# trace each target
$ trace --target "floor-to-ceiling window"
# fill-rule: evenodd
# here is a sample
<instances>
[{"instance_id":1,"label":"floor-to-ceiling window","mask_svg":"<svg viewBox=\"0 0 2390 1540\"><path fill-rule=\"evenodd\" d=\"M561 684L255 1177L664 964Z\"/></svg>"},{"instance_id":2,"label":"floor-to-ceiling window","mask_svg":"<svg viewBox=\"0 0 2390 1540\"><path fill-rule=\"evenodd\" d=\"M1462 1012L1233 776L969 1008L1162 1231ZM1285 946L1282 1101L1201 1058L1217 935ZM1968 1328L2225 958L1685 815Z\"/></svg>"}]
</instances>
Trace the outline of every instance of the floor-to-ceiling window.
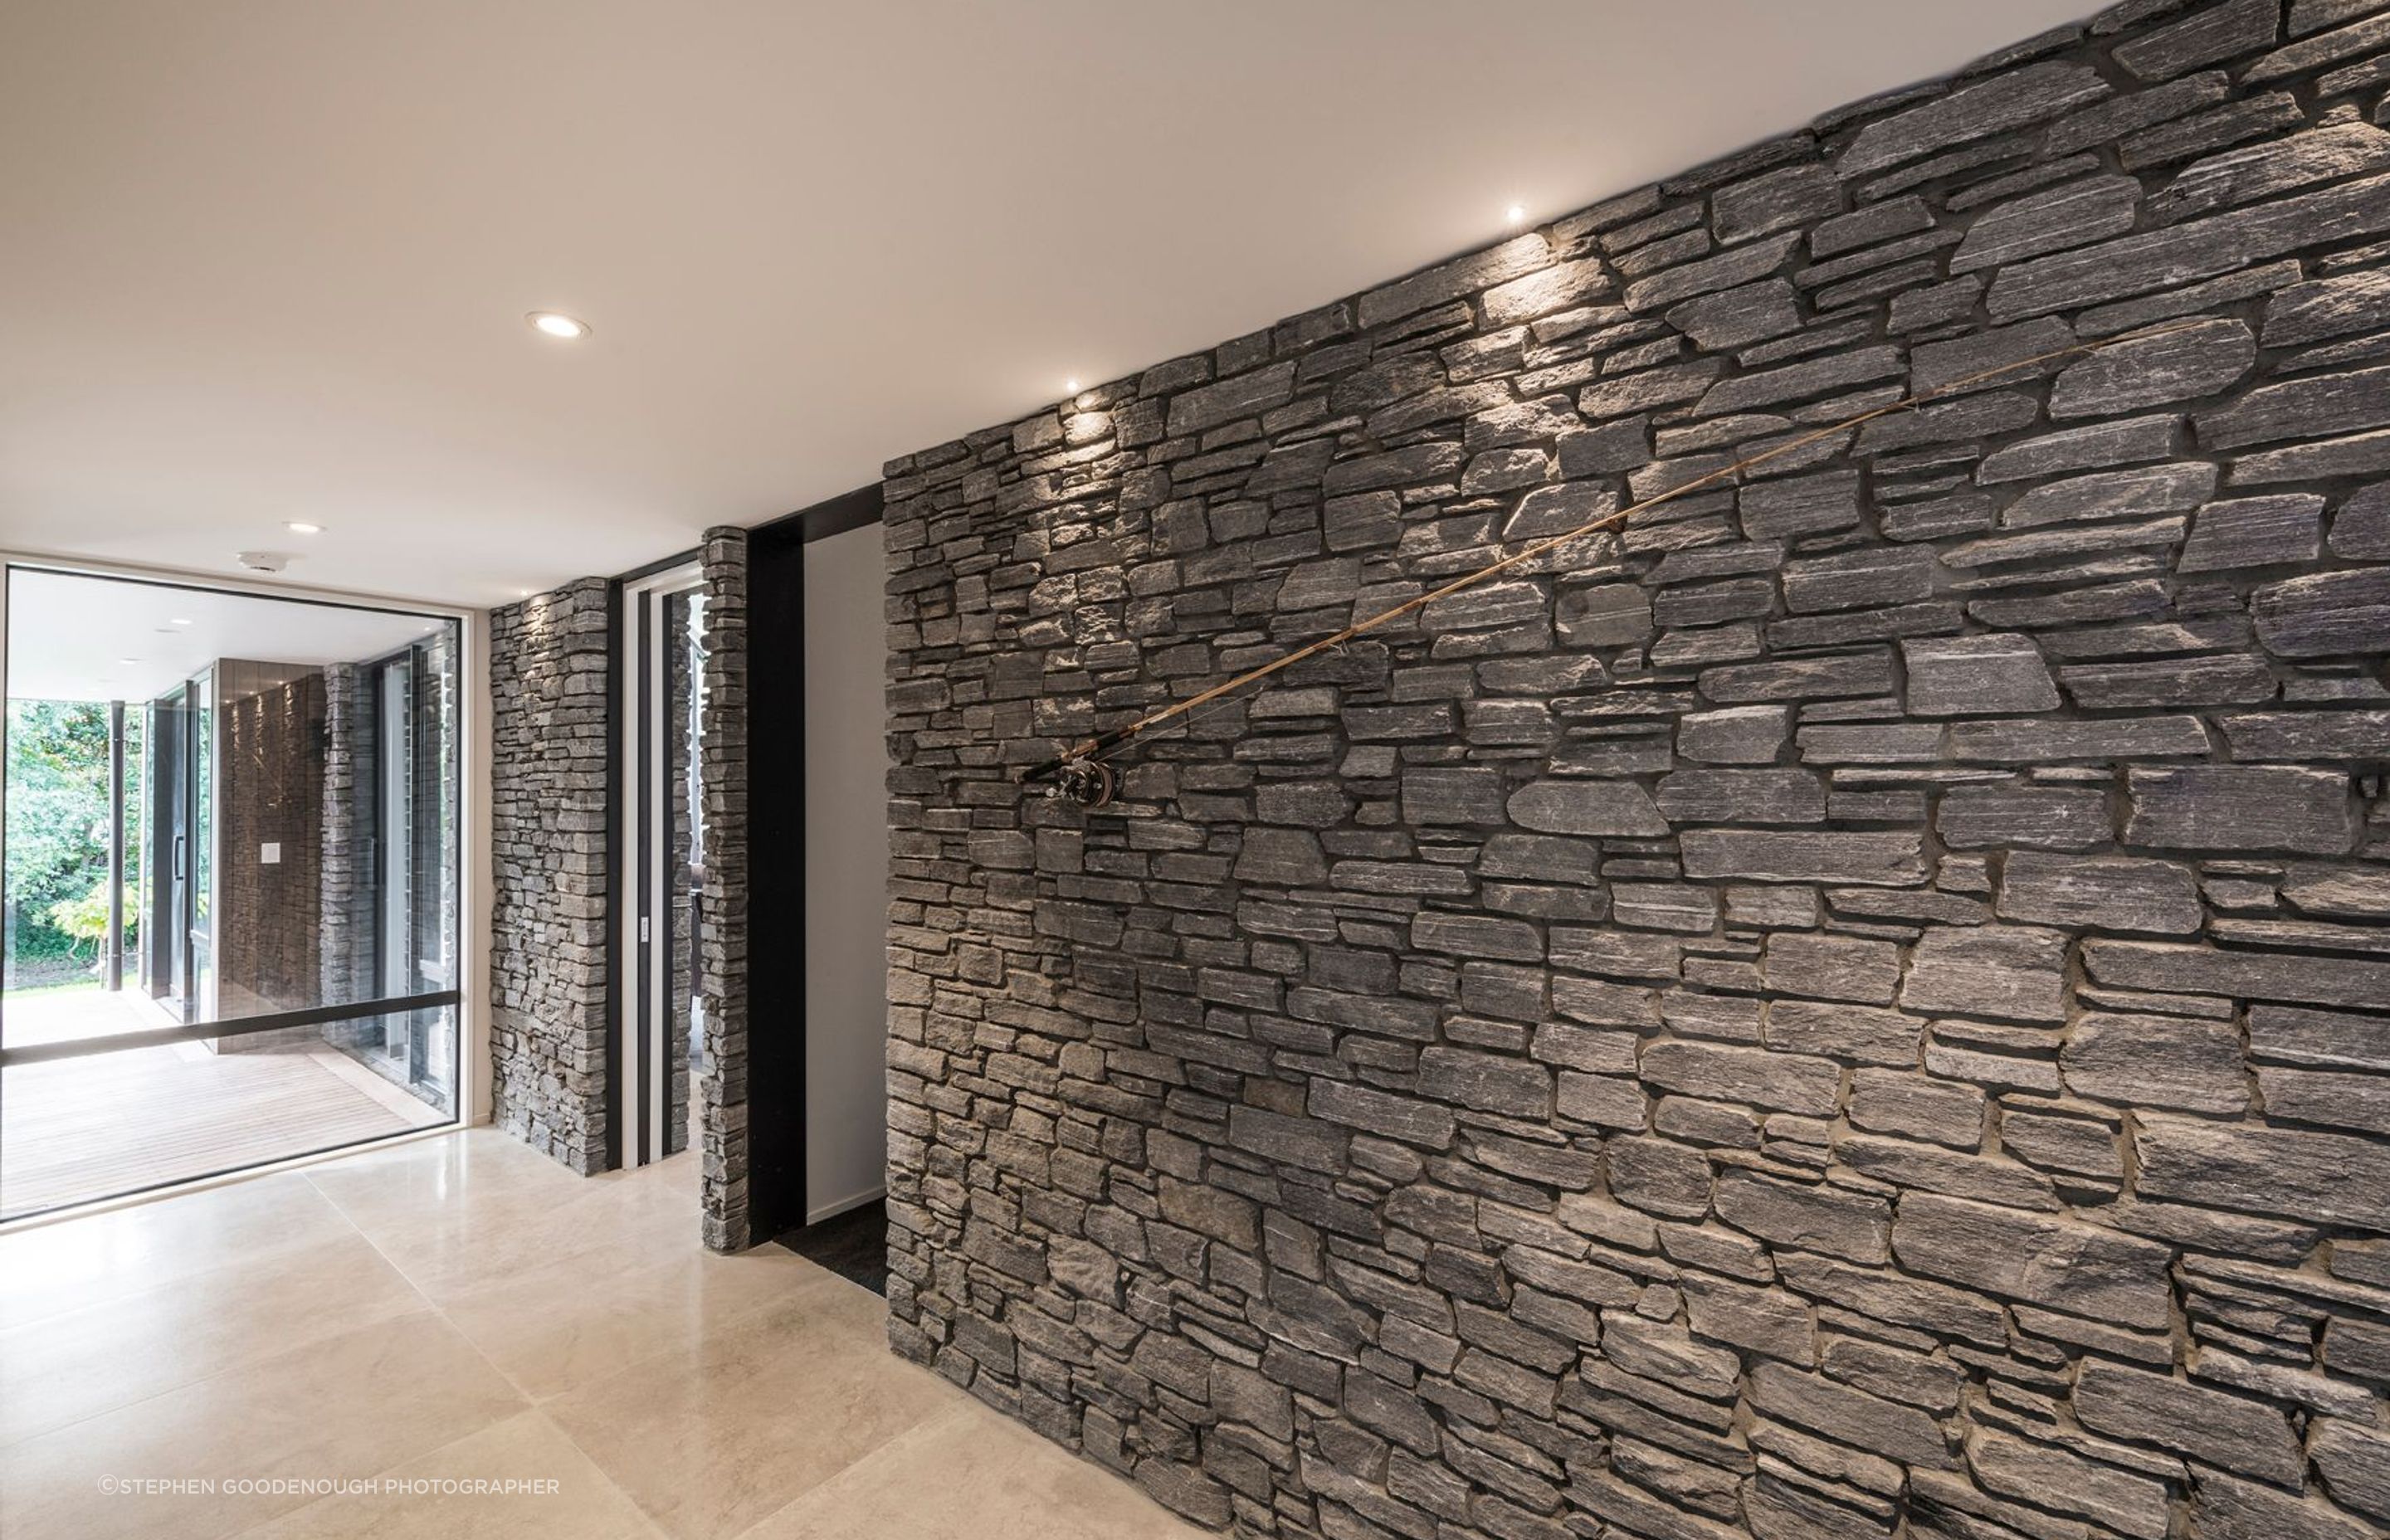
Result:
<instances>
[{"instance_id":1,"label":"floor-to-ceiling window","mask_svg":"<svg viewBox=\"0 0 2390 1540\"><path fill-rule=\"evenodd\" d=\"M218 591L188 584L14 565L6 570L5 912L0 914L0 1220L452 1123L458 1107L460 681L462 637L453 617Z\"/></svg>"}]
</instances>

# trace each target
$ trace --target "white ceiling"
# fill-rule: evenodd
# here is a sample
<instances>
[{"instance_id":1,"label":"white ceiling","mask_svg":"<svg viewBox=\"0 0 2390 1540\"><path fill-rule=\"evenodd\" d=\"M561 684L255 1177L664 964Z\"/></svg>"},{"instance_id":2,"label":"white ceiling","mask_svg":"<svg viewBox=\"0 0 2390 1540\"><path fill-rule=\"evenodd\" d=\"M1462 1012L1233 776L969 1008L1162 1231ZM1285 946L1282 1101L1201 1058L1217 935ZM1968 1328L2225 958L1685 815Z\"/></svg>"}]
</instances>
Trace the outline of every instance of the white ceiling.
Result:
<instances>
[{"instance_id":1,"label":"white ceiling","mask_svg":"<svg viewBox=\"0 0 2390 1540\"><path fill-rule=\"evenodd\" d=\"M882 459L1017 416L1061 393L1224 339L1500 236L1508 204L1552 216L1784 130L1840 103L1934 74L2088 9L2091 0L9 0L0 10L0 544L224 571L240 548L295 552L289 581L478 605L668 555L711 522L753 523L873 480ZM595 335L559 345L523 325L534 308L579 314Z\"/></svg>"},{"instance_id":2,"label":"white ceiling","mask_svg":"<svg viewBox=\"0 0 2390 1540\"><path fill-rule=\"evenodd\" d=\"M431 634L443 622L425 616L224 593L173 584L15 569L7 572L7 696L13 699L143 701L153 698L222 658L315 666L376 659Z\"/></svg>"}]
</instances>

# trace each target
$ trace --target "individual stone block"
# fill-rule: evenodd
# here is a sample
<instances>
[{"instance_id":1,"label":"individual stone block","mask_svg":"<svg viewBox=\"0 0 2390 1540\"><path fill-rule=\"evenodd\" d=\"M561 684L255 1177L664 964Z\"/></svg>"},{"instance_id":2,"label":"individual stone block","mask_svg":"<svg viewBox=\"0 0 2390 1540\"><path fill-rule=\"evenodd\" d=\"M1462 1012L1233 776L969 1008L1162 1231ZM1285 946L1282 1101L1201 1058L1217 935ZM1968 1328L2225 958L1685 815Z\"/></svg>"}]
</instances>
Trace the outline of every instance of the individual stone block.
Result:
<instances>
[{"instance_id":1,"label":"individual stone block","mask_svg":"<svg viewBox=\"0 0 2390 1540\"><path fill-rule=\"evenodd\" d=\"M1969 1467L1985 1490L2036 1506L2083 1518L2137 1540L2164 1540L2170 1520L2166 1483L2074 1456L2052 1444L2013 1436L1993 1430L1975 1429L1967 1435Z\"/></svg>"},{"instance_id":2,"label":"individual stone block","mask_svg":"<svg viewBox=\"0 0 2390 1540\"><path fill-rule=\"evenodd\" d=\"M2112 841L2114 828L2106 792L2099 788L2002 784L1955 787L1943 794L1935 815L1935 829L1946 844L1955 849L2010 848L2088 850Z\"/></svg>"},{"instance_id":3,"label":"individual stone block","mask_svg":"<svg viewBox=\"0 0 2390 1540\"><path fill-rule=\"evenodd\" d=\"M1935 565L1930 549L1869 548L1786 564L1780 575L1786 606L1796 614L1896 605L1929 598L1934 592Z\"/></svg>"},{"instance_id":4,"label":"individual stone block","mask_svg":"<svg viewBox=\"0 0 2390 1540\"><path fill-rule=\"evenodd\" d=\"M1455 1134L1455 1121L1450 1110L1433 1103L1343 1082L1315 1078L1310 1083L1307 1106L1313 1117L1437 1149L1448 1148Z\"/></svg>"},{"instance_id":5,"label":"individual stone block","mask_svg":"<svg viewBox=\"0 0 2390 1540\"><path fill-rule=\"evenodd\" d=\"M1719 1044L1664 1040L1649 1044L1642 1053L1641 1078L1664 1091L1709 1099L1740 1102L1774 1110L1820 1117L1832 1115L1839 1099L1842 1072L1831 1060Z\"/></svg>"},{"instance_id":6,"label":"individual stone block","mask_svg":"<svg viewBox=\"0 0 2390 1540\"><path fill-rule=\"evenodd\" d=\"M2111 1187L2121 1186L2125 1172L2116 1129L2083 1117L2048 1116L2010 1107L2002 1111L1998 1129L2002 1149L2037 1167L2079 1176Z\"/></svg>"},{"instance_id":7,"label":"individual stone block","mask_svg":"<svg viewBox=\"0 0 2390 1540\"><path fill-rule=\"evenodd\" d=\"M2067 366L2053 383L2049 409L2053 418L2114 415L2152 405L2214 395L2246 375L2255 363L2255 340L2244 323L2237 320L2215 320L2115 344Z\"/></svg>"},{"instance_id":8,"label":"individual stone block","mask_svg":"<svg viewBox=\"0 0 2390 1540\"><path fill-rule=\"evenodd\" d=\"M1711 199L1711 230L1722 245L1796 225L1803 225L1842 210L1842 189L1831 171L1820 162L1789 166L1716 189Z\"/></svg>"},{"instance_id":9,"label":"individual stone block","mask_svg":"<svg viewBox=\"0 0 2390 1540\"><path fill-rule=\"evenodd\" d=\"M1696 345L1705 350L1740 348L1758 340L1800 329L1803 319L1795 289L1781 277L1770 277L1715 293L1702 295L1674 305L1664 313L1666 324L1690 337Z\"/></svg>"},{"instance_id":10,"label":"individual stone block","mask_svg":"<svg viewBox=\"0 0 2390 1540\"><path fill-rule=\"evenodd\" d=\"M1607 584L1562 590L1554 606L1554 622L1562 645L1572 648L1627 646L1651 635L1653 626L1650 594L1638 584Z\"/></svg>"},{"instance_id":11,"label":"individual stone block","mask_svg":"<svg viewBox=\"0 0 2390 1540\"><path fill-rule=\"evenodd\" d=\"M2272 671L2261 658L2238 654L2145 661L2075 665L2059 669L2059 680L2080 707L2101 711L2226 704L2253 704L2272 699L2280 687Z\"/></svg>"},{"instance_id":12,"label":"individual stone block","mask_svg":"<svg viewBox=\"0 0 2390 1540\"><path fill-rule=\"evenodd\" d=\"M1705 260L1688 262L1629 283L1624 294L1624 304L1630 313L1641 314L1666 307L1690 297L1728 289L1773 274L1800 242L1798 231L1760 238Z\"/></svg>"},{"instance_id":13,"label":"individual stone block","mask_svg":"<svg viewBox=\"0 0 2390 1540\"><path fill-rule=\"evenodd\" d=\"M1804 534L1854 528L1859 521L1857 472L1839 470L1822 474L1763 481L1743 487L1738 494L1738 511L1745 535L1754 541L1783 539Z\"/></svg>"},{"instance_id":14,"label":"individual stone block","mask_svg":"<svg viewBox=\"0 0 2390 1540\"><path fill-rule=\"evenodd\" d=\"M2268 300L2259 339L2266 347L2294 346L2345 335L2390 327L2390 272L2365 270L2299 283L2279 291Z\"/></svg>"},{"instance_id":15,"label":"individual stone block","mask_svg":"<svg viewBox=\"0 0 2390 1540\"><path fill-rule=\"evenodd\" d=\"M2111 466L2166 458L2177 453L2181 438L2181 417L2171 415L2153 415L2117 420L2089 423L2044 434L2001 447L1985 456L1976 468L1975 481L1985 485L2043 478Z\"/></svg>"},{"instance_id":16,"label":"individual stone block","mask_svg":"<svg viewBox=\"0 0 2390 1540\"><path fill-rule=\"evenodd\" d=\"M1516 1117L1543 1118L1551 1115L1554 1090L1553 1072L1548 1068L1527 1060L1451 1047L1433 1046L1420 1051L1417 1086L1421 1097Z\"/></svg>"},{"instance_id":17,"label":"individual stone block","mask_svg":"<svg viewBox=\"0 0 2390 1540\"><path fill-rule=\"evenodd\" d=\"M1925 878L1921 837L1912 832L1774 832L1731 829L1695 829L1679 835L1679 847L1685 876L1700 879L1726 878L1774 882L1843 882L1868 885L1904 886L1922 882Z\"/></svg>"},{"instance_id":18,"label":"individual stone block","mask_svg":"<svg viewBox=\"0 0 2390 1540\"><path fill-rule=\"evenodd\" d=\"M1890 942L1809 932L1781 931L1769 935L1763 950L1765 979L1770 991L1807 997L1882 1005L1891 1002L1899 973L1899 949Z\"/></svg>"},{"instance_id":19,"label":"individual stone block","mask_svg":"<svg viewBox=\"0 0 2390 1540\"><path fill-rule=\"evenodd\" d=\"M2184 19L2152 31L2117 46L2115 59L2139 79L2152 81L2171 79L2199 66L2230 58L2266 47L2276 40L2280 27L2279 6L2270 0L2227 0Z\"/></svg>"},{"instance_id":20,"label":"individual stone block","mask_svg":"<svg viewBox=\"0 0 2390 1540\"><path fill-rule=\"evenodd\" d=\"M2069 1090L2079 1096L2134 1107L2144 1106L2237 1116L2250 1107L2249 1075L2242 1062L2240 1033L2230 1022L2184 1018L2093 1012L2077 1019L2060 1052L2061 1071Z\"/></svg>"},{"instance_id":21,"label":"individual stone block","mask_svg":"<svg viewBox=\"0 0 2390 1540\"><path fill-rule=\"evenodd\" d=\"M1780 1363L1767 1362L1754 1366L1749 1376L1751 1403L1760 1411L1901 1464L1932 1469L1947 1468L1953 1463L1941 1427L1925 1413L1841 1384L1818 1375L1800 1373Z\"/></svg>"},{"instance_id":22,"label":"individual stone block","mask_svg":"<svg viewBox=\"0 0 2390 1540\"><path fill-rule=\"evenodd\" d=\"M1364 328L1372 327L1531 273L1549 263L1552 254L1543 235L1530 232L1500 244L1442 263L1362 295L1356 302L1357 320Z\"/></svg>"},{"instance_id":23,"label":"individual stone block","mask_svg":"<svg viewBox=\"0 0 2390 1540\"><path fill-rule=\"evenodd\" d=\"M1640 784L1621 780L1554 778L1531 782L1509 796L1507 809L1508 819L1519 827L1545 833L1606 837L1646 838L1668 833L1670 826Z\"/></svg>"},{"instance_id":24,"label":"individual stone block","mask_svg":"<svg viewBox=\"0 0 2390 1540\"><path fill-rule=\"evenodd\" d=\"M2199 414L2195 419L2201 446L2211 451L2241 448L2255 443L2288 439L2310 439L2375 428L2390 422L2390 366L2306 376L2251 390L2224 409Z\"/></svg>"},{"instance_id":25,"label":"individual stone block","mask_svg":"<svg viewBox=\"0 0 2390 1540\"><path fill-rule=\"evenodd\" d=\"M2390 468L2390 430L2327 439L2239 456L2231 462L2229 475L2233 485L2249 486L2351 476L2376 476Z\"/></svg>"},{"instance_id":26,"label":"individual stone block","mask_svg":"<svg viewBox=\"0 0 2390 1540\"><path fill-rule=\"evenodd\" d=\"M1419 915L1410 922L1410 943L1421 949L1462 956L1528 962L1541 960L1541 941L1534 928L1523 922L1467 914L1431 912Z\"/></svg>"},{"instance_id":27,"label":"individual stone block","mask_svg":"<svg viewBox=\"0 0 2390 1540\"><path fill-rule=\"evenodd\" d=\"M1895 688L1889 655L1880 650L1747 664L1736 664L1703 670L1697 683L1703 696L1723 705L1760 701L1881 695Z\"/></svg>"},{"instance_id":28,"label":"individual stone block","mask_svg":"<svg viewBox=\"0 0 2390 1540\"><path fill-rule=\"evenodd\" d=\"M2259 588L2251 596L2250 610L2260 639L2268 650L2281 657L2300 658L2351 654L2380 655L2390 650L2390 566L2321 573L2291 579Z\"/></svg>"},{"instance_id":29,"label":"individual stone block","mask_svg":"<svg viewBox=\"0 0 2390 1540\"><path fill-rule=\"evenodd\" d=\"M1710 764L1769 764L1778 759L1789 736L1790 709L1775 705L1754 705L1685 713L1677 720L1677 752L1685 758Z\"/></svg>"},{"instance_id":30,"label":"individual stone block","mask_svg":"<svg viewBox=\"0 0 2390 1540\"><path fill-rule=\"evenodd\" d=\"M2350 1420L2335 1418L2311 1422L2307 1451L2333 1500L2355 1511L2390 1524L2390 1436Z\"/></svg>"},{"instance_id":31,"label":"individual stone block","mask_svg":"<svg viewBox=\"0 0 2390 1540\"><path fill-rule=\"evenodd\" d=\"M1748 1173L1730 1171L1719 1175L1713 1199L1719 1218L1772 1244L1819 1252L1861 1264L1877 1264L1888 1260L1892 1206L1881 1197L1846 1188L1783 1181Z\"/></svg>"},{"instance_id":32,"label":"individual stone block","mask_svg":"<svg viewBox=\"0 0 2390 1540\"><path fill-rule=\"evenodd\" d=\"M2150 211L2163 220L2178 220L2240 203L2254 202L2376 168L2390 160L2390 135L2361 122L2343 121L2218 154L2186 167L2165 190L2149 200Z\"/></svg>"},{"instance_id":33,"label":"individual stone block","mask_svg":"<svg viewBox=\"0 0 2390 1540\"><path fill-rule=\"evenodd\" d=\"M1908 677L1908 711L1924 716L1981 715L2049 711L2060 704L2057 687L2033 642L2020 634L1906 639L1900 643Z\"/></svg>"},{"instance_id":34,"label":"individual stone block","mask_svg":"<svg viewBox=\"0 0 2390 1540\"><path fill-rule=\"evenodd\" d=\"M2027 764L2077 760L2101 762L2175 756L2206 756L2212 750L2206 731L2197 717L2178 715L2102 720L2017 720L1955 723L1949 732L1952 757L1962 762Z\"/></svg>"},{"instance_id":35,"label":"individual stone block","mask_svg":"<svg viewBox=\"0 0 2390 1540\"><path fill-rule=\"evenodd\" d=\"M2127 775L2130 809L2125 838L2128 844L2157 848L2229 850L2284 850L2337 854L2351 850L2354 833L2347 779L2339 774L2286 766L2195 766L2132 767Z\"/></svg>"},{"instance_id":36,"label":"individual stone block","mask_svg":"<svg viewBox=\"0 0 2390 1540\"><path fill-rule=\"evenodd\" d=\"M2323 500L2319 495L2293 494L2239 499L2213 504L2197 512L2176 570L2185 573L2314 561L2321 552Z\"/></svg>"},{"instance_id":37,"label":"individual stone block","mask_svg":"<svg viewBox=\"0 0 2390 1540\"><path fill-rule=\"evenodd\" d=\"M1976 1149L1983 1137L1985 1097L1980 1088L1886 1069L1863 1069L1854 1072L1849 1113L1855 1126L1966 1149Z\"/></svg>"},{"instance_id":38,"label":"individual stone block","mask_svg":"<svg viewBox=\"0 0 2390 1540\"><path fill-rule=\"evenodd\" d=\"M2129 857L2085 857L2017 850L2004 861L1996 911L2004 918L2067 927L2190 935L2199 929L2204 917L2192 872L2170 862Z\"/></svg>"},{"instance_id":39,"label":"individual stone block","mask_svg":"<svg viewBox=\"0 0 2390 1540\"><path fill-rule=\"evenodd\" d=\"M2211 498L2217 482L2217 468L2201 462L2170 463L2077 476L2033 487L2007 508L2000 517L2003 528L2023 528L2189 512Z\"/></svg>"},{"instance_id":40,"label":"individual stone block","mask_svg":"<svg viewBox=\"0 0 2390 1540\"><path fill-rule=\"evenodd\" d=\"M2229 1210L2390 1233L2390 1149L2382 1140L2345 1135L2149 1114L2135 1121L2138 1190L2146 1197L2172 1199Z\"/></svg>"},{"instance_id":41,"label":"individual stone block","mask_svg":"<svg viewBox=\"0 0 2390 1540\"><path fill-rule=\"evenodd\" d=\"M2131 230L2143 192L2139 180L2127 176L2088 177L1998 205L1978 216L1949 260L1949 271L1955 274L1992 267L2085 244Z\"/></svg>"},{"instance_id":42,"label":"individual stone block","mask_svg":"<svg viewBox=\"0 0 2390 1540\"><path fill-rule=\"evenodd\" d=\"M2373 762L2383 758L2383 745L2390 740L2390 711L2309 709L2239 714L2225 717L2220 724L2235 757L2247 760Z\"/></svg>"},{"instance_id":43,"label":"individual stone block","mask_svg":"<svg viewBox=\"0 0 2390 1540\"><path fill-rule=\"evenodd\" d=\"M1824 822L1826 812L1825 786L1814 773L1796 769L1678 770L1660 778L1655 801L1661 815L1673 823L1808 824Z\"/></svg>"},{"instance_id":44,"label":"individual stone block","mask_svg":"<svg viewBox=\"0 0 2390 1540\"><path fill-rule=\"evenodd\" d=\"M2171 1323L2170 1247L2103 1228L2048 1215L1927 1193L1903 1193L1893 1226L1893 1250L1901 1266L1910 1272L2088 1317L2142 1329L2164 1329Z\"/></svg>"},{"instance_id":45,"label":"individual stone block","mask_svg":"<svg viewBox=\"0 0 2390 1540\"><path fill-rule=\"evenodd\" d=\"M2209 1474L2199 1481L2191 1502L2192 1524L2203 1540L2378 1540L2378 1532L2318 1499L2295 1497L2276 1489Z\"/></svg>"},{"instance_id":46,"label":"individual stone block","mask_svg":"<svg viewBox=\"0 0 2390 1540\"><path fill-rule=\"evenodd\" d=\"M1846 179L2062 114L2109 95L2109 88L2089 67L2072 63L2046 62L2006 72L1867 124L1834 167L1838 174Z\"/></svg>"},{"instance_id":47,"label":"individual stone block","mask_svg":"<svg viewBox=\"0 0 2390 1540\"><path fill-rule=\"evenodd\" d=\"M2271 1482L2298 1483L2304 1474L2306 1461L2287 1417L2266 1405L2163 1375L2088 1357L2077 1378L2070 1404L2087 1427L2112 1436L2146 1441L2221 1468Z\"/></svg>"},{"instance_id":48,"label":"individual stone block","mask_svg":"<svg viewBox=\"0 0 2390 1540\"><path fill-rule=\"evenodd\" d=\"M1923 1023L1916 1018L1859 1004L1827 1004L1797 999L1776 999L1769 1003L1766 1036L1768 1046L1778 1050L1823 1056L1862 1064L1906 1066L1917 1063ZM1882 984L1883 998L1890 998L1890 979Z\"/></svg>"},{"instance_id":49,"label":"individual stone block","mask_svg":"<svg viewBox=\"0 0 2390 1540\"><path fill-rule=\"evenodd\" d=\"M2333 519L2328 545L2333 555L2356 560L2390 560L2390 482L2381 482L2352 494L2341 505Z\"/></svg>"},{"instance_id":50,"label":"individual stone block","mask_svg":"<svg viewBox=\"0 0 2390 1540\"><path fill-rule=\"evenodd\" d=\"M1696 1149L1662 1138L1618 1136L1605 1141L1604 1153L1611 1193L1620 1203L1665 1216L1698 1220L1708 1213L1711 1179L1709 1161ZM1625 1297L1633 1298L1639 1290L1629 1288Z\"/></svg>"},{"instance_id":51,"label":"individual stone block","mask_svg":"<svg viewBox=\"0 0 2390 1540\"><path fill-rule=\"evenodd\" d=\"M1505 816L1505 787L1499 772L1486 767L1423 767L1406 770L1402 777L1402 812L1407 822L1414 824L1500 824Z\"/></svg>"},{"instance_id":52,"label":"individual stone block","mask_svg":"<svg viewBox=\"0 0 2390 1540\"><path fill-rule=\"evenodd\" d=\"M1928 930L1914 948L1899 1000L1904 1009L1917 1013L1984 1016L2014 1020L2057 1022L2064 1020L2064 963L2069 938L2061 931L2017 926L1995 925L1965 930L1941 929Z\"/></svg>"},{"instance_id":53,"label":"individual stone block","mask_svg":"<svg viewBox=\"0 0 2390 1540\"><path fill-rule=\"evenodd\" d=\"M1291 399L1294 389L1295 365L1290 360L1183 391L1171 398L1168 432L1175 437L1197 432L1238 417L1255 417Z\"/></svg>"},{"instance_id":54,"label":"individual stone block","mask_svg":"<svg viewBox=\"0 0 2390 1540\"><path fill-rule=\"evenodd\" d=\"M2084 943L2085 960L2096 981L2117 987L2209 994L2374 1010L2390 1010L2390 962L2321 956L2225 951L2184 945L2093 939Z\"/></svg>"},{"instance_id":55,"label":"individual stone block","mask_svg":"<svg viewBox=\"0 0 2390 1540\"><path fill-rule=\"evenodd\" d=\"M1815 1324L1808 1307L1800 1300L1779 1290L1753 1288L1696 1273L1686 1273L1680 1280L1691 1329L1697 1335L1805 1367L1813 1367L1817 1355Z\"/></svg>"}]
</instances>

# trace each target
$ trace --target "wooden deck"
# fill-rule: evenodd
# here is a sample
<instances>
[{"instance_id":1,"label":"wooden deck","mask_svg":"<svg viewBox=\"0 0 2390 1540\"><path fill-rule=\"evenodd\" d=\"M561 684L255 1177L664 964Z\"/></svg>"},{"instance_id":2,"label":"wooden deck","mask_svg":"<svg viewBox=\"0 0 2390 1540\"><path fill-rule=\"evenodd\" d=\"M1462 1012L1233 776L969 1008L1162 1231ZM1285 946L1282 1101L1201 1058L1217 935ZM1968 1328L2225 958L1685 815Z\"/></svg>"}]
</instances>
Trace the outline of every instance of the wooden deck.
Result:
<instances>
[{"instance_id":1,"label":"wooden deck","mask_svg":"<svg viewBox=\"0 0 2390 1540\"><path fill-rule=\"evenodd\" d=\"M449 1122L433 1110L329 1047L296 1047L219 1055L190 1042L18 1067L0 1075L0 1220ZM60 1011L6 1008L7 1041L12 1044L102 1035L156 1025L138 1006L103 995L57 1002ZM57 1017L70 1013L76 1018L70 1031Z\"/></svg>"}]
</instances>

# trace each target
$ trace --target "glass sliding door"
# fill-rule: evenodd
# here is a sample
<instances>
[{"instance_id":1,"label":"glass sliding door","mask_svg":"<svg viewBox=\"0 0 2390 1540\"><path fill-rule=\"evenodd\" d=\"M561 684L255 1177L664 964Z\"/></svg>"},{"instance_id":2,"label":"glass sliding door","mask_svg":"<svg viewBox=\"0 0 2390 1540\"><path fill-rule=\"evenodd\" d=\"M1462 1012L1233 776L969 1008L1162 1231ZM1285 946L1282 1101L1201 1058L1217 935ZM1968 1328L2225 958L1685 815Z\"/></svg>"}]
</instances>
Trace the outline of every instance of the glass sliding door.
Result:
<instances>
[{"instance_id":1,"label":"glass sliding door","mask_svg":"<svg viewBox=\"0 0 2390 1540\"><path fill-rule=\"evenodd\" d=\"M1 851L11 945L0 988L0 1220L452 1123L457 1116L461 631L455 619L395 610L226 593L191 585L18 566L6 570L7 825ZM124 900L106 902L119 870Z\"/></svg>"}]
</instances>

